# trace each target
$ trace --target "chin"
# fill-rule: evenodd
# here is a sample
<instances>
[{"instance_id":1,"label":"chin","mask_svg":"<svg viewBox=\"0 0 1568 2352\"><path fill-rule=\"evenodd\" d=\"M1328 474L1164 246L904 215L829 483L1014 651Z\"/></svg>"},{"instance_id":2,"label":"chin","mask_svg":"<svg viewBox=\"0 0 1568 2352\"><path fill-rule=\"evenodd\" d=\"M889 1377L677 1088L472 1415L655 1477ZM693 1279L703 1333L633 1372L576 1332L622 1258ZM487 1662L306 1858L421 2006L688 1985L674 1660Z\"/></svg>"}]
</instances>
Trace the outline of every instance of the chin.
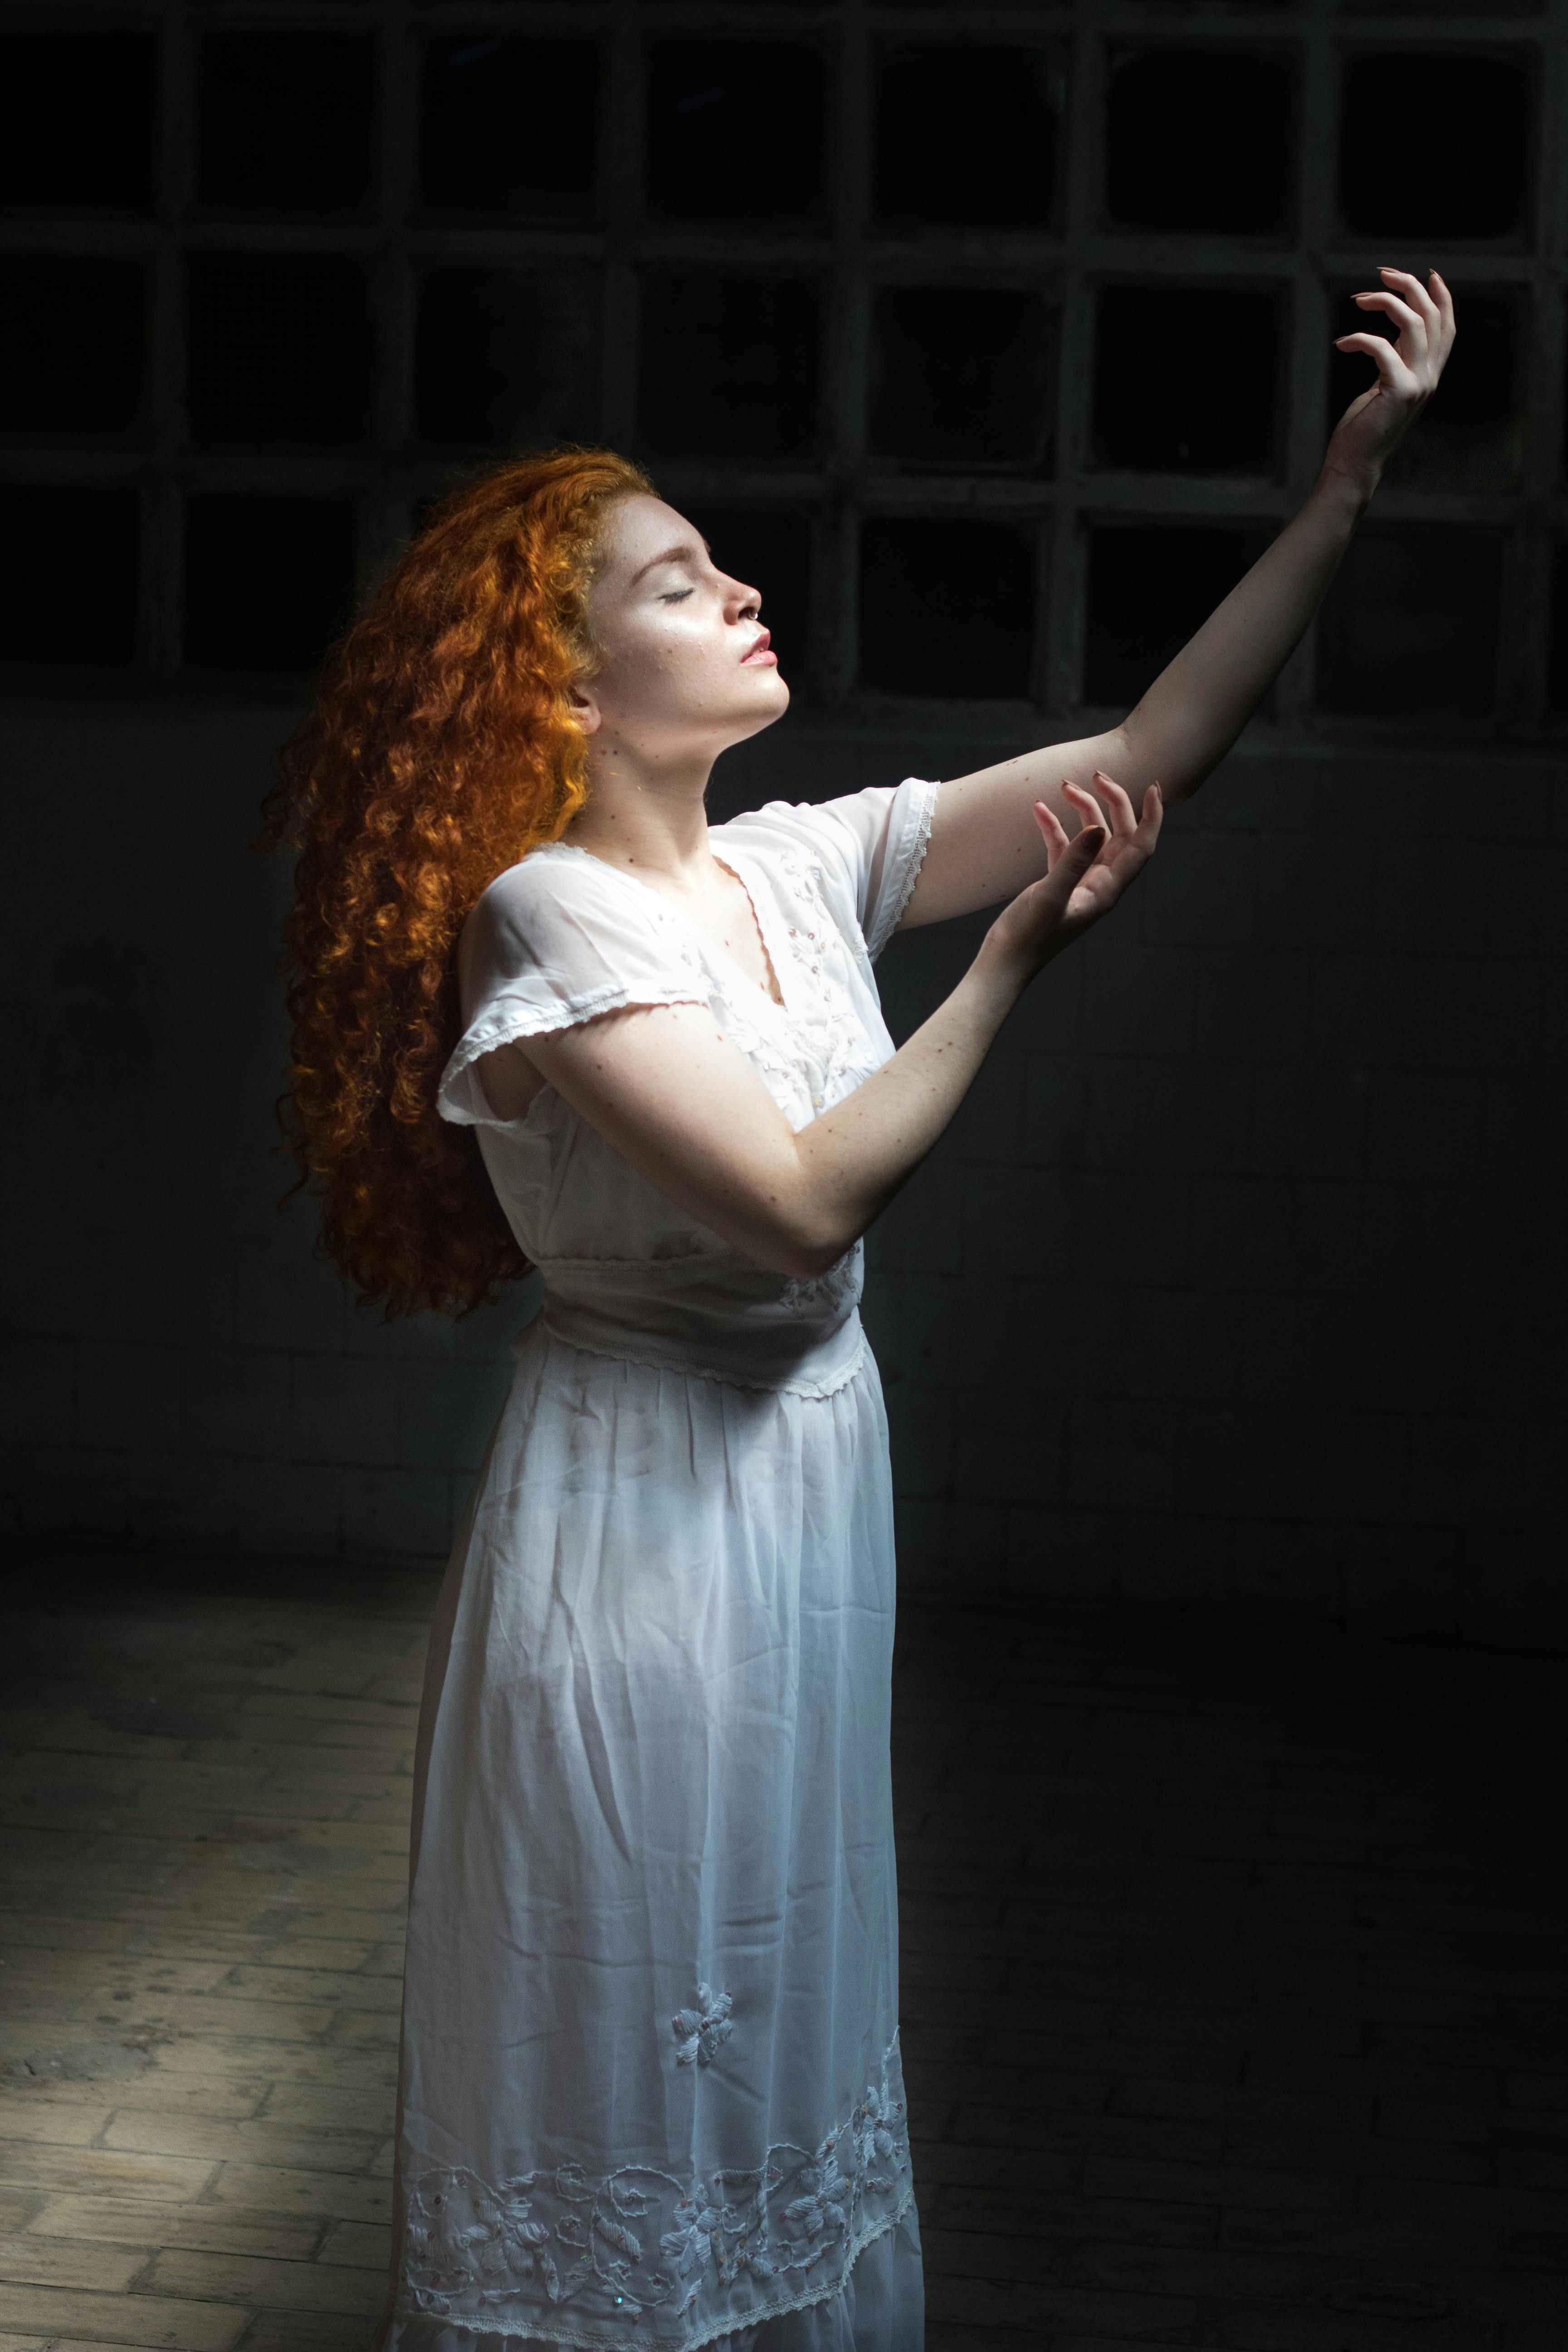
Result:
<instances>
[{"instance_id":1,"label":"chin","mask_svg":"<svg viewBox=\"0 0 1568 2352\"><path fill-rule=\"evenodd\" d=\"M758 681L758 691L748 698L746 706L734 713L724 731L725 748L749 739L783 717L789 707L791 691L777 670L766 673Z\"/></svg>"}]
</instances>

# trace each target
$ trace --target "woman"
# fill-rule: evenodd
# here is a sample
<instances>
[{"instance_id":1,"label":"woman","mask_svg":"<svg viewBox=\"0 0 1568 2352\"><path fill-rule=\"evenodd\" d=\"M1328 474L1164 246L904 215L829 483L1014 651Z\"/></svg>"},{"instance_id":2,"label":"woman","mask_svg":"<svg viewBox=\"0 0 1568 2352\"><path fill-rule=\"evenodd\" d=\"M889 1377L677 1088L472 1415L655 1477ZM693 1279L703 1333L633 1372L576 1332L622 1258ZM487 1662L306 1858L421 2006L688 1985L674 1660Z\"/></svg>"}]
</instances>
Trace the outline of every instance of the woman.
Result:
<instances>
[{"instance_id":1,"label":"woman","mask_svg":"<svg viewBox=\"0 0 1568 2352\"><path fill-rule=\"evenodd\" d=\"M703 796L715 757L778 718L788 701L757 598L624 460L574 450L505 467L453 495L350 633L286 761L273 830L302 844L292 937L299 1150L322 1197L328 1246L387 1307L465 1311L531 1261L546 1283L441 1591L416 1764L390 2352L492 2352L534 2341L600 2347L733 2346L737 2352L918 2352L923 2333L920 2248L900 2065L888 1717L894 1591L887 1423L858 1318L862 1234L944 1130L1010 1008L1051 958L1113 904L1155 848L1163 803L1190 794L1228 747L1314 611L1394 444L1435 385L1454 333L1447 289L1388 270L1361 303L1394 320L1399 343L1358 332L1379 379L1340 423L1309 503L1119 729L937 786L920 781L707 825ZM896 1053L880 1018L871 965L893 931L1007 901L942 1008Z\"/></svg>"}]
</instances>

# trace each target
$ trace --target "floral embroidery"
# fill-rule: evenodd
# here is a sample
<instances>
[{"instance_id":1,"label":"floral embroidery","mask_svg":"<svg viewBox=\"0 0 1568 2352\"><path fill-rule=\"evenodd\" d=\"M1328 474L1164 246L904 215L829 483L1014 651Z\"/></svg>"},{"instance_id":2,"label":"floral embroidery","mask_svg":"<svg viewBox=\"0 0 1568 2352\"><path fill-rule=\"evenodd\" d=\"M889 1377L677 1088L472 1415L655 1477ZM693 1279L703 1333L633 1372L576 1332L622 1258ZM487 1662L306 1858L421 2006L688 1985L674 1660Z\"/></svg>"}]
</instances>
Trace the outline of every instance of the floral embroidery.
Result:
<instances>
[{"instance_id":1,"label":"floral embroidery","mask_svg":"<svg viewBox=\"0 0 1568 2352\"><path fill-rule=\"evenodd\" d=\"M814 1316L825 1310L834 1313L858 1303L861 1286L864 1252L862 1241L858 1240L838 1260L816 1277L792 1277L785 1281L779 1294L779 1305L789 1312Z\"/></svg>"},{"instance_id":2,"label":"floral embroidery","mask_svg":"<svg viewBox=\"0 0 1568 2352\"><path fill-rule=\"evenodd\" d=\"M896 2034L873 2080L848 2115L809 2149L784 2142L768 2147L758 2165L684 2181L654 2167L626 2165L595 2178L574 2163L543 2168L492 2186L465 2168L427 2171L411 2181L401 2309L406 2314L481 2324L488 2331L534 2334L541 2317L552 2340L617 2352L640 2343L690 2349L732 2326L798 2308L834 2291L862 2248L898 2220L911 2200L907 2128ZM729 1997L700 1987L704 2013L692 2032L729 2030ZM651 2315L665 2322L651 2334L616 2331Z\"/></svg>"},{"instance_id":3,"label":"floral embroidery","mask_svg":"<svg viewBox=\"0 0 1568 2352\"><path fill-rule=\"evenodd\" d=\"M732 1998L728 1992L717 1992L704 1981L698 1985L699 2010L684 2008L672 2019L672 2029L678 2043L677 2063L705 2066L711 2062L719 2046L729 2038L733 2030L731 2016Z\"/></svg>"}]
</instances>

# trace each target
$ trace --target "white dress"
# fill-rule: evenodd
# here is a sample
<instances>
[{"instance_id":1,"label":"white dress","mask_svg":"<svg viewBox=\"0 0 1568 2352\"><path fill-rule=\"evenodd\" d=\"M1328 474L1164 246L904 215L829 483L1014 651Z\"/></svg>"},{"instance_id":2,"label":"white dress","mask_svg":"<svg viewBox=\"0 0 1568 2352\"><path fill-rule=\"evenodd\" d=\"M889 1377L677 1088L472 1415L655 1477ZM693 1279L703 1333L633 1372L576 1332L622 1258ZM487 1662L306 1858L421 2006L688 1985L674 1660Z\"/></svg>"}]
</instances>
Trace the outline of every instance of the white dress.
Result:
<instances>
[{"instance_id":1,"label":"white dress","mask_svg":"<svg viewBox=\"0 0 1568 2352\"><path fill-rule=\"evenodd\" d=\"M466 1031L441 1082L443 1116L472 1126L517 1240L545 1277L545 1306L515 1343L518 1368L453 1553L433 1634L417 1761L399 2107L395 2311L387 2352L493 2352L542 2341L619 2352L720 2345L738 2352L921 2352L924 2303L899 2049L897 1908L888 1747L895 1570L887 1427L879 1381L859 1320L861 1244L817 1280L786 1280L729 1245L653 1189L547 1087L517 1121L494 1117L472 1064L493 1047L625 1005L705 1003L798 1130L892 1055L870 966L903 912L923 855L938 787L916 779L816 806L777 803L711 829L713 852L746 887L784 998L782 1006L654 889L571 844L539 848L492 883L465 927L459 960Z\"/></svg>"}]
</instances>

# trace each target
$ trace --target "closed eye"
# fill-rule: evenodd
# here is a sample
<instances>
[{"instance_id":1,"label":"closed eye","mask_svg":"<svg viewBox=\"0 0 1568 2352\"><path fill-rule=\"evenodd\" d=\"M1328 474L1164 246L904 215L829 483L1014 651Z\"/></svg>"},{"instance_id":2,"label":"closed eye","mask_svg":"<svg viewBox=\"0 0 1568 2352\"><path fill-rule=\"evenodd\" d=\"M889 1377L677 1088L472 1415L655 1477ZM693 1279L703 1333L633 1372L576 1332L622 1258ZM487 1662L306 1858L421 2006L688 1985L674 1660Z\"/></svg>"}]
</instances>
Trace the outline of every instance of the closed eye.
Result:
<instances>
[{"instance_id":1,"label":"closed eye","mask_svg":"<svg viewBox=\"0 0 1568 2352\"><path fill-rule=\"evenodd\" d=\"M668 592L660 596L659 601L667 603L683 601L694 592L689 588L677 592Z\"/></svg>"}]
</instances>

